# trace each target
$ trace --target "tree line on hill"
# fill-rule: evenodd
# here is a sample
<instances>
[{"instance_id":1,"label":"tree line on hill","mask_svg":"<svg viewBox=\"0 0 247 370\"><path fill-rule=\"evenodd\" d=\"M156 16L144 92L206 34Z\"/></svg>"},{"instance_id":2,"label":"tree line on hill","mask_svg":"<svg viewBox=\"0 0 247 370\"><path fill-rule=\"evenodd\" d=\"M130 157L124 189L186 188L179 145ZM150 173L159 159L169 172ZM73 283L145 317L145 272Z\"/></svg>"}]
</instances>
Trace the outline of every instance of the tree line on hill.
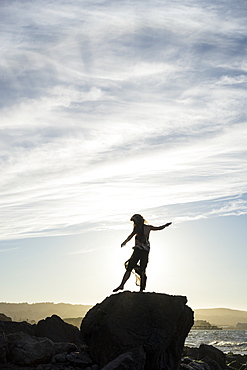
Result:
<instances>
[{"instance_id":1,"label":"tree line on hill","mask_svg":"<svg viewBox=\"0 0 247 370\"><path fill-rule=\"evenodd\" d=\"M18 322L22 321L26 321L31 323L35 323L47 317L51 316L55 314L64 319L68 319L69 323L78 326L78 322L84 317L87 312L92 306L88 305L60 303L57 304L52 302L36 303L31 304L27 303L10 303L0 302L0 312L11 318L14 321Z\"/></svg>"}]
</instances>

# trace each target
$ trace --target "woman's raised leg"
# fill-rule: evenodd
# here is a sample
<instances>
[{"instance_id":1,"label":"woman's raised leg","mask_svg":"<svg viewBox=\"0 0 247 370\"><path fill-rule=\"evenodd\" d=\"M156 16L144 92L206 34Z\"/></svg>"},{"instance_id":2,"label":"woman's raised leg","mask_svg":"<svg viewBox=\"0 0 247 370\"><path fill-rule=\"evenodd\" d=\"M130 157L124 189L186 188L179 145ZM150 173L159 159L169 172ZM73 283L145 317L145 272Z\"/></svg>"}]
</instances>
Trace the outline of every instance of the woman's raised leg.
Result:
<instances>
[{"instance_id":1,"label":"woman's raised leg","mask_svg":"<svg viewBox=\"0 0 247 370\"><path fill-rule=\"evenodd\" d=\"M124 286L126 282L129 278L131 273L131 271L126 271L123 277L121 284L120 283L119 287L115 288L113 291L113 292L117 292L119 290L123 290L124 288Z\"/></svg>"}]
</instances>

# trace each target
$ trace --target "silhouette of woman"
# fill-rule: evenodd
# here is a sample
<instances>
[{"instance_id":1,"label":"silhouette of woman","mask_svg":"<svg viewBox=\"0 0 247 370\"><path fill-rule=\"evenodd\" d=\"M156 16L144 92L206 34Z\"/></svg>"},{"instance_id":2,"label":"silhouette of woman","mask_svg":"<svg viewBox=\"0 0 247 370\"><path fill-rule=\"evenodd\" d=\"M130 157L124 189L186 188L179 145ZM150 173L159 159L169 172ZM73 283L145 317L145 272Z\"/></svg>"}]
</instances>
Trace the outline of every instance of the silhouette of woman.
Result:
<instances>
[{"instance_id":1,"label":"silhouette of woman","mask_svg":"<svg viewBox=\"0 0 247 370\"><path fill-rule=\"evenodd\" d=\"M172 224L171 222L161 226L156 227L151 225L145 224L146 221L144 219L140 214L135 214L130 219L134 224L133 231L121 245L121 248L135 236L135 245L133 248L134 250L130 259L125 263L126 271L124 274L121 284L117 288L112 291L116 292L119 290L123 290L126 282L129 278L133 269L140 277L140 291L145 290L147 277L146 276L146 269L148 261L148 257L150 248L149 237L150 231L162 230Z\"/></svg>"}]
</instances>

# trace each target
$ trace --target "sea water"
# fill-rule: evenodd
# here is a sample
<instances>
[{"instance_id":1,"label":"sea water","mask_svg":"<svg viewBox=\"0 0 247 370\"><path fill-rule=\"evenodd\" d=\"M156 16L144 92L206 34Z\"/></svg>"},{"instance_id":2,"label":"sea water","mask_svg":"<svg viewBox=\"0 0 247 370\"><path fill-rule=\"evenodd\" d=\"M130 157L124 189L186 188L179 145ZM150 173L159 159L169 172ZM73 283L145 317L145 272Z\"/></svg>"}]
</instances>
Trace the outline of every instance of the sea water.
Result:
<instances>
[{"instance_id":1,"label":"sea water","mask_svg":"<svg viewBox=\"0 0 247 370\"><path fill-rule=\"evenodd\" d=\"M191 330L186 340L185 345L189 347L198 347L202 344L208 344L213 346L225 353L231 352L237 354L247 355L247 330Z\"/></svg>"}]
</instances>

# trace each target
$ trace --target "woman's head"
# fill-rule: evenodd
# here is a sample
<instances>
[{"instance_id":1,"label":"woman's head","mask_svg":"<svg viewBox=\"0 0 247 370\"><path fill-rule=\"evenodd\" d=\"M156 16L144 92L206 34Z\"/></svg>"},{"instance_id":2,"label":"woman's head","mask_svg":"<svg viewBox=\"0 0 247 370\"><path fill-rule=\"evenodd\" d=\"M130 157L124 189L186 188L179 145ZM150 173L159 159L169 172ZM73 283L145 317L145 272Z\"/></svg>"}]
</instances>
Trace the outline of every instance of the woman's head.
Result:
<instances>
[{"instance_id":1,"label":"woman's head","mask_svg":"<svg viewBox=\"0 0 247 370\"><path fill-rule=\"evenodd\" d=\"M133 229L137 236L139 241L145 241L144 230L144 223L145 221L143 217L139 214L134 214L131 218L130 220L133 221L134 225L134 229Z\"/></svg>"},{"instance_id":2,"label":"woman's head","mask_svg":"<svg viewBox=\"0 0 247 370\"><path fill-rule=\"evenodd\" d=\"M131 218L130 220L134 222L135 225L142 224L145 222L144 218L139 214L134 214Z\"/></svg>"}]
</instances>

